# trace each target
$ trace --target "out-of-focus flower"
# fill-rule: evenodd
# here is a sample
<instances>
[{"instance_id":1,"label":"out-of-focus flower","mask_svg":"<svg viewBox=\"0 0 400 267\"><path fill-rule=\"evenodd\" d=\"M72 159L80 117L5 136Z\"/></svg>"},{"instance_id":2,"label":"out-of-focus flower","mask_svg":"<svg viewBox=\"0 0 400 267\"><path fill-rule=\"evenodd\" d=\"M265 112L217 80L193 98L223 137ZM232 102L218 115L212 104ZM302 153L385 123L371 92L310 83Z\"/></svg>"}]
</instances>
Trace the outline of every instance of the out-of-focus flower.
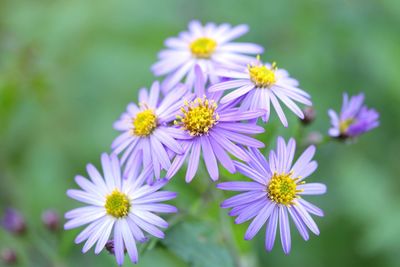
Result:
<instances>
[{"instance_id":1,"label":"out-of-focus flower","mask_svg":"<svg viewBox=\"0 0 400 267\"><path fill-rule=\"evenodd\" d=\"M95 249L96 254L100 253L112 234L114 245L114 250L117 263L121 266L124 260L124 250L126 249L132 262L137 263L138 259L138 253L136 245L136 241L143 242L147 240L142 230L158 238L163 238L164 234L159 228L167 228L169 223L153 213L172 213L177 211L176 207L166 204L158 203L177 197L175 192L157 191L166 184L167 180L163 179L157 181L152 185L143 184L152 171L150 167L145 168L138 177L130 176L126 179L121 178L119 159L114 155L103 154L101 158L104 178L93 165L89 164L87 168L91 181L81 176L76 176L75 181L83 190L71 189L67 191L67 196L89 205L74 209L66 213L65 217L69 221L63 226L66 230L89 224L75 239L76 244L87 240L83 247L83 254L96 244Z\"/></svg>"},{"instance_id":2,"label":"out-of-focus flower","mask_svg":"<svg viewBox=\"0 0 400 267\"><path fill-rule=\"evenodd\" d=\"M265 109L267 112L262 118L264 122L268 122L270 115L270 103L273 106L284 126L287 127L288 123L286 117L278 100L282 101L286 106L300 118L304 119L304 114L294 101L310 106L312 105L309 94L298 88L298 81L290 77L287 71L283 69L278 69L275 63L271 64L267 63L263 64L258 56L256 61L251 63L246 67L244 67L240 70L218 70L216 73L222 77L232 78L232 80L215 84L209 88L209 92L218 92L233 89L233 91L224 96L221 100L222 104L237 100L241 100L240 109L244 111L258 109Z\"/></svg>"},{"instance_id":3,"label":"out-of-focus flower","mask_svg":"<svg viewBox=\"0 0 400 267\"><path fill-rule=\"evenodd\" d=\"M128 176L130 171L134 177L139 173L141 164L145 167L152 166L155 178L159 179L161 169L168 170L171 164L170 159L171 154L177 153L179 154L183 153L183 149L175 139L179 133L177 129L167 124L175 119L175 115L181 106L182 99L187 92L186 88L182 85L179 86L161 100L159 99L160 93L160 87L158 82L154 82L149 92L145 89L140 90L139 95L139 106L133 103L129 104L126 112L122 114L119 120L114 123L114 128L122 133L113 141L112 145L113 153L118 154L122 152L121 163L125 164L124 177ZM152 182L153 175L149 175L149 182Z\"/></svg>"},{"instance_id":4,"label":"out-of-focus flower","mask_svg":"<svg viewBox=\"0 0 400 267\"><path fill-rule=\"evenodd\" d=\"M273 249L278 223L280 232L281 241L284 252L288 254L291 249L291 237L289 223L289 214L300 234L305 240L309 239L308 229L315 234L319 236L319 229L310 215L324 216L322 210L302 198L303 195L317 195L326 193L326 185L318 183L305 183L305 179L317 169L317 163L311 159L315 152L315 146L309 146L292 167L296 144L293 138L286 144L282 137L278 137L277 150L269 153L269 163L257 149L250 148L248 153L251 160L247 164L235 162L237 170L253 180L252 182L244 182L240 181L219 183L217 187L223 190L238 191L242 193L224 201L221 205L222 208L232 208L229 214L236 217L235 223L240 224L249 220L253 219L246 232L245 239L250 241L266 223L266 230L265 246L268 251Z\"/></svg>"},{"instance_id":5,"label":"out-of-focus flower","mask_svg":"<svg viewBox=\"0 0 400 267\"><path fill-rule=\"evenodd\" d=\"M5 211L3 216L1 220L1 225L8 231L14 234L20 235L25 233L26 231L26 223L24 218L20 212L15 209L11 208L7 208Z\"/></svg>"},{"instance_id":6,"label":"out-of-focus flower","mask_svg":"<svg viewBox=\"0 0 400 267\"><path fill-rule=\"evenodd\" d=\"M47 210L43 212L41 218L44 225L48 230L53 231L57 231L59 228L60 220L59 215L56 211L52 210Z\"/></svg>"},{"instance_id":7,"label":"out-of-focus flower","mask_svg":"<svg viewBox=\"0 0 400 267\"><path fill-rule=\"evenodd\" d=\"M258 45L250 43L236 43L231 41L239 37L248 32L248 25L241 25L233 27L228 24L215 25L214 23L207 23L203 27L199 21L193 21L188 24L189 31L182 32L178 37L168 38L165 42L167 49L161 51L158 56L160 60L152 66L152 71L156 76L167 75L162 85L162 90L168 91L184 78L188 88L192 88L194 83L195 77L194 68L196 64L199 64L204 72L206 83L209 79L213 83L218 82L219 78L214 73L215 69L222 66L231 67L248 62L250 57L243 54L258 54L263 52L263 48Z\"/></svg>"},{"instance_id":8,"label":"out-of-focus flower","mask_svg":"<svg viewBox=\"0 0 400 267\"><path fill-rule=\"evenodd\" d=\"M303 109L304 118L300 120L303 125L308 125L312 123L315 120L316 116L316 112L314 108L312 107L307 107Z\"/></svg>"},{"instance_id":9,"label":"out-of-focus flower","mask_svg":"<svg viewBox=\"0 0 400 267\"><path fill-rule=\"evenodd\" d=\"M13 264L17 263L17 256L14 250L13 250L9 248L6 248L2 250L0 256L1 254L1 259L5 264L9 265L13 265Z\"/></svg>"},{"instance_id":10,"label":"out-of-focus flower","mask_svg":"<svg viewBox=\"0 0 400 267\"><path fill-rule=\"evenodd\" d=\"M194 177L197 171L201 152L207 169L211 179L215 181L219 178L218 161L230 172L235 172L235 167L231 159L228 154L229 153L242 160L248 161L249 157L240 146L245 146L261 148L265 145L261 142L248 136L250 134L256 134L264 132L264 128L251 123L244 123L240 121L253 119L262 115L266 112L262 110L246 111L244 112L227 104L223 105L217 104L221 94L210 94L205 91L205 81L199 66L196 66L195 98L190 100L185 103L181 110L181 114L177 116L175 123L180 129L182 136L180 141L185 152L181 155L177 155L173 161L171 167L168 171L166 177L171 178L181 167L185 160L189 155L188 166L186 173L186 182L190 182Z\"/></svg>"},{"instance_id":11,"label":"out-of-focus flower","mask_svg":"<svg viewBox=\"0 0 400 267\"><path fill-rule=\"evenodd\" d=\"M306 137L304 141L305 145L317 145L321 144L324 138L322 134L320 132L316 131L311 131Z\"/></svg>"},{"instance_id":12,"label":"out-of-focus flower","mask_svg":"<svg viewBox=\"0 0 400 267\"><path fill-rule=\"evenodd\" d=\"M350 100L346 92L343 96L343 102L341 111L339 115L333 110L329 110L328 113L331 119L331 124L332 126L329 131L329 135L333 137L342 138L351 138L356 137L370 130L379 126L379 113L374 109L368 109L364 104L364 94L361 94L351 97Z\"/></svg>"}]
</instances>

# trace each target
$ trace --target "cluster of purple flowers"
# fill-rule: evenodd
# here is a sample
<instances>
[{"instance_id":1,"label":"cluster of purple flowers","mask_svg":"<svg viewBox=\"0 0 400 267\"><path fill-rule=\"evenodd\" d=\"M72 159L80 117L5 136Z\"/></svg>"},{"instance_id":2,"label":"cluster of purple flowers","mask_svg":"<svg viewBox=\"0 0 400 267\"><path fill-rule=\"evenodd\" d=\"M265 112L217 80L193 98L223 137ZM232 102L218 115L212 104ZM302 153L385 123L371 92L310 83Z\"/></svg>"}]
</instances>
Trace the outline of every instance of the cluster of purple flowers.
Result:
<instances>
[{"instance_id":1,"label":"cluster of purple flowers","mask_svg":"<svg viewBox=\"0 0 400 267\"><path fill-rule=\"evenodd\" d=\"M111 143L112 153L101 155L102 174L91 164L86 165L89 179L78 175L75 180L82 190L68 189L68 196L88 205L68 211L65 215L68 221L63 228L68 229L88 225L75 239L76 243L85 242L82 252L86 252L93 247L97 254L112 241L112 250L119 265L123 263L125 249L134 264L138 261L137 242L146 242L148 234L158 238L164 238L163 229L168 228L168 223L157 214L178 212L174 206L163 203L176 197L174 192L160 191L187 161L185 181L189 183L195 176L202 158L212 182L219 179L219 163L231 173L239 172L252 180L224 182L218 184L217 189L241 192L221 203L221 208L231 208L229 215L236 217L235 224L252 220L245 235L246 240L251 239L266 225L265 247L269 251L273 247L278 226L284 252L289 254L291 246L289 218L291 218L302 237L308 241L310 231L318 236L319 230L311 215L323 216L323 211L301 197L305 195L317 195L326 193L325 185L318 183L306 183L305 179L317 169L317 163L313 159L316 148L310 145L295 162L296 141L292 138L286 143L282 137L277 137L277 148L266 157L258 150L265 145L253 136L264 132L264 125L270 119L272 107L284 126L289 127L282 103L302 120L306 115L298 105L312 106L310 95L299 87L299 82L274 63L263 63L257 55L263 52L263 48L257 44L231 42L248 31L247 25L232 26L228 24L217 25L213 23L202 25L197 21L191 21L188 30L165 41L166 49L159 53L159 61L151 67L155 76L166 76L162 82L155 81L149 90L143 88L139 92L139 103L130 103L125 111L113 126L121 134ZM363 106L363 94L350 99L345 95L340 117L333 111L328 111L333 124L328 133L334 137L356 137L378 125L378 113Z\"/></svg>"}]
</instances>

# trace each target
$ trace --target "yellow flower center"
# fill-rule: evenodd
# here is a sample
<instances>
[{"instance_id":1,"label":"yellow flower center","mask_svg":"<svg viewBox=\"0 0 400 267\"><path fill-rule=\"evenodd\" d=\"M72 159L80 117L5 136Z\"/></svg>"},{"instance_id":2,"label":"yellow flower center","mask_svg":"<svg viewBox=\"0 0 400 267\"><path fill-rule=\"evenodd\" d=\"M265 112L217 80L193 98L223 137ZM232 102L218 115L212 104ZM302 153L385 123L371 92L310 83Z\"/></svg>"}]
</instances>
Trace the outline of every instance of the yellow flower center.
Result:
<instances>
[{"instance_id":1,"label":"yellow flower center","mask_svg":"<svg viewBox=\"0 0 400 267\"><path fill-rule=\"evenodd\" d=\"M267 187L268 197L273 201L279 204L283 204L287 206L293 204L293 200L296 198L296 194L303 190L298 190L296 182L299 178L292 179L291 174L282 174L274 173Z\"/></svg>"},{"instance_id":2,"label":"yellow flower center","mask_svg":"<svg viewBox=\"0 0 400 267\"><path fill-rule=\"evenodd\" d=\"M150 135L152 132L157 126L157 118L153 111L150 109L146 109L146 110L139 112L133 120L133 124L134 128L133 130L133 134L137 136L144 137Z\"/></svg>"},{"instance_id":3,"label":"yellow flower center","mask_svg":"<svg viewBox=\"0 0 400 267\"><path fill-rule=\"evenodd\" d=\"M251 81L258 87L261 88L265 88L275 84L276 80L275 71L277 67L275 61L272 65L272 68L268 68L264 65L258 66L249 66L249 72Z\"/></svg>"},{"instance_id":4,"label":"yellow flower center","mask_svg":"<svg viewBox=\"0 0 400 267\"><path fill-rule=\"evenodd\" d=\"M129 200L127 196L116 189L113 192L107 196L106 197L106 202L105 207L107 214L108 214L116 218L121 218L127 216L129 212L130 207L130 203Z\"/></svg>"},{"instance_id":5,"label":"yellow flower center","mask_svg":"<svg viewBox=\"0 0 400 267\"><path fill-rule=\"evenodd\" d=\"M197 98L189 103L190 102L185 101L185 106L181 108L183 116L178 116L174 123L178 125L182 126L183 129L188 131L190 135L194 136L198 136L202 135L207 134L212 127L216 124L219 117L215 111L217 107L216 103L213 100L209 101L206 97L202 98Z\"/></svg>"},{"instance_id":6,"label":"yellow flower center","mask_svg":"<svg viewBox=\"0 0 400 267\"><path fill-rule=\"evenodd\" d=\"M348 129L351 125L352 124L354 123L354 119L351 118L340 122L339 125L339 129L340 133L344 134L345 133L346 133Z\"/></svg>"},{"instance_id":7,"label":"yellow flower center","mask_svg":"<svg viewBox=\"0 0 400 267\"><path fill-rule=\"evenodd\" d=\"M190 45L190 49L192 53L192 55L198 58L210 58L212 54L215 50L217 46L217 45L216 41L210 38L205 37L201 37L193 41Z\"/></svg>"}]
</instances>

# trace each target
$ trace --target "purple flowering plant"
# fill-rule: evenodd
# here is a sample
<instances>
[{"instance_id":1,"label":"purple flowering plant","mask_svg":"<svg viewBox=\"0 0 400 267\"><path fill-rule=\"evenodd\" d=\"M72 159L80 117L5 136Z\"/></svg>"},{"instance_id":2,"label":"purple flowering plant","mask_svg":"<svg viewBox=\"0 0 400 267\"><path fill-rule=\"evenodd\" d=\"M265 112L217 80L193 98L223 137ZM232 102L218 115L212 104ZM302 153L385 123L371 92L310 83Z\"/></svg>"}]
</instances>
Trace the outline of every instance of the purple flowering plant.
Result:
<instances>
[{"instance_id":1,"label":"purple flowering plant","mask_svg":"<svg viewBox=\"0 0 400 267\"><path fill-rule=\"evenodd\" d=\"M315 118L310 93L300 88L300 83L276 63L263 63L260 55L265 50L259 44L232 42L249 30L247 25L232 26L228 24L201 23L197 21L191 21L188 30L165 40L166 48L158 54L159 61L150 68L156 76L166 76L160 81L149 82L151 90L139 89L138 102L132 101L113 126L120 133L111 144L110 154L104 153L101 157L102 172L91 164L87 165L88 179L79 175L74 178L80 189L67 190L68 197L85 204L66 213L65 230L85 226L75 239L75 243L84 243L82 252L86 252L93 248L96 255L105 249L114 254L118 264L123 265L125 252L132 263L138 263L140 254L170 234L180 234L176 225L184 224L196 215L203 206L218 202L221 208L222 228L231 230L233 224L247 223L244 239L249 240L264 231L265 251L272 251L278 235L284 254L290 254L294 227L305 241L311 239L310 233L323 236L317 224L324 224L322 209L309 201L308 196L326 194L327 188L323 182L331 177L318 177L315 155L324 143L336 138L340 140L353 140L379 125L379 113L365 106L364 93L350 98L345 92L340 113L329 110L331 126L326 136L313 132L313 138L305 138L300 135L288 138L274 137L270 130L276 119L282 123L276 124L290 135L288 117L292 113L302 121L301 127L310 126ZM206 185L201 199L189 199L179 202L179 192L173 192L174 183L183 176L188 187ZM230 247L235 248L235 239L228 233L225 237ZM10 229L13 220L7 217L2 221ZM182 211L170 203L163 203L177 198L176 202ZM191 203L195 203L198 208L187 208ZM236 217L231 221L228 216ZM227 213L223 209L231 209Z\"/></svg>"}]
</instances>

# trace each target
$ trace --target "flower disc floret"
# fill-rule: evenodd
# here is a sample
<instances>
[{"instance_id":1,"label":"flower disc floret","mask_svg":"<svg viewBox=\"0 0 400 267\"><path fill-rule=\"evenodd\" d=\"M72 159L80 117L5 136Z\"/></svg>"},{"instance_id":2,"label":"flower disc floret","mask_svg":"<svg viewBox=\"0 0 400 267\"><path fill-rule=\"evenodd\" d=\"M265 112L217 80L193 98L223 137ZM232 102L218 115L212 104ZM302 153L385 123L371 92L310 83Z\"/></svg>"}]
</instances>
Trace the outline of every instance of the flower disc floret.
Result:
<instances>
[{"instance_id":1,"label":"flower disc floret","mask_svg":"<svg viewBox=\"0 0 400 267\"><path fill-rule=\"evenodd\" d=\"M197 98L190 102L185 102L185 106L181 108L183 115L181 116L177 116L177 121L176 119L175 124L180 125L184 130L188 131L191 136L200 136L208 133L211 128L216 124L219 118L218 114L216 112L217 104L213 101L204 97L202 98Z\"/></svg>"},{"instance_id":2,"label":"flower disc floret","mask_svg":"<svg viewBox=\"0 0 400 267\"><path fill-rule=\"evenodd\" d=\"M134 128L133 130L133 134L137 136L144 137L150 135L157 126L157 118L153 110L149 109L146 109L146 110L139 112L133 120L133 124Z\"/></svg>"},{"instance_id":3,"label":"flower disc floret","mask_svg":"<svg viewBox=\"0 0 400 267\"><path fill-rule=\"evenodd\" d=\"M217 46L217 42L213 39L206 37L202 37L195 40L191 43L190 44L190 49L193 56L197 58L210 58Z\"/></svg>"},{"instance_id":4,"label":"flower disc floret","mask_svg":"<svg viewBox=\"0 0 400 267\"><path fill-rule=\"evenodd\" d=\"M107 214L108 214L116 218L122 218L128 215L130 208L130 203L128 197L123 193L115 189L112 193L107 196L106 195L106 200L105 207Z\"/></svg>"},{"instance_id":5,"label":"flower disc floret","mask_svg":"<svg viewBox=\"0 0 400 267\"><path fill-rule=\"evenodd\" d=\"M279 204L282 204L287 206L293 204L293 201L296 197L297 193L301 192L301 190L298 190L296 182L298 178L293 179L290 174L286 174L282 173L283 174L274 173L267 187L268 197L273 201Z\"/></svg>"},{"instance_id":6,"label":"flower disc floret","mask_svg":"<svg viewBox=\"0 0 400 267\"><path fill-rule=\"evenodd\" d=\"M251 81L257 86L255 87L264 88L269 87L274 84L276 83L276 78L275 73L276 67L276 63L272 63L272 68L268 68L268 67L264 65L258 66L249 66L249 72Z\"/></svg>"}]
</instances>

